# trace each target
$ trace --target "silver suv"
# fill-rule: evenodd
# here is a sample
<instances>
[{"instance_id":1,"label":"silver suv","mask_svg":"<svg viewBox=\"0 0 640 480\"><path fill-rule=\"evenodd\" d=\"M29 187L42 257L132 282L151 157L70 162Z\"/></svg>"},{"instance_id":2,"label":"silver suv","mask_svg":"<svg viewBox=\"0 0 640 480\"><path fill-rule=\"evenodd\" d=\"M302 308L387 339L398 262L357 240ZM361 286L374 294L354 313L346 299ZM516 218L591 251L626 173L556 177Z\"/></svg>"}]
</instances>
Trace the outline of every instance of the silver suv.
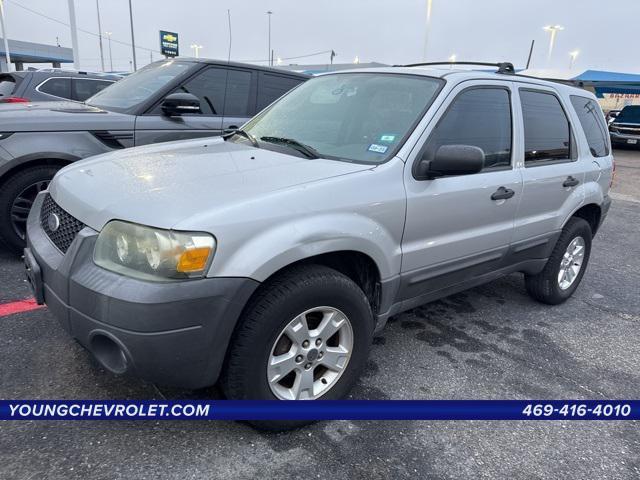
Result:
<instances>
[{"instance_id":1,"label":"silver suv","mask_svg":"<svg viewBox=\"0 0 640 480\"><path fill-rule=\"evenodd\" d=\"M364 367L374 332L383 328L389 317L422 304L514 272L523 272L528 292L539 301L556 305L568 299L578 287L588 264L592 239L608 211L613 160L603 115L592 93L567 86L505 73L397 67L321 75L299 86L226 139L200 139L114 152L66 167L37 198L28 222L27 272L38 302L46 302L65 328L112 373L129 372L156 383L192 388L210 385L219 380L227 396L234 399L336 399L346 396Z\"/></svg>"}]
</instances>

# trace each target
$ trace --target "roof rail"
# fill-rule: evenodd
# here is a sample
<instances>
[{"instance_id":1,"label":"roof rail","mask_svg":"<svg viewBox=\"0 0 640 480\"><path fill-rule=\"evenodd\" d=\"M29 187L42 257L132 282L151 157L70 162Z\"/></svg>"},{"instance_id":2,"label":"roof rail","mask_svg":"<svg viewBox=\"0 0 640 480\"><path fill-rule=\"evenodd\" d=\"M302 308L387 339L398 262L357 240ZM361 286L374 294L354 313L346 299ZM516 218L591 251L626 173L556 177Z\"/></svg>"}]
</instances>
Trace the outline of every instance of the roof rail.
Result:
<instances>
[{"instance_id":1,"label":"roof rail","mask_svg":"<svg viewBox=\"0 0 640 480\"><path fill-rule=\"evenodd\" d=\"M403 65L397 65L395 66L408 67L426 66L449 65L463 65L486 66L497 67L498 69L495 73L504 74L515 74L515 70L513 64L509 62L490 63L484 62L475 62L455 61L453 62L449 61L444 62L430 62L418 63Z\"/></svg>"}]
</instances>

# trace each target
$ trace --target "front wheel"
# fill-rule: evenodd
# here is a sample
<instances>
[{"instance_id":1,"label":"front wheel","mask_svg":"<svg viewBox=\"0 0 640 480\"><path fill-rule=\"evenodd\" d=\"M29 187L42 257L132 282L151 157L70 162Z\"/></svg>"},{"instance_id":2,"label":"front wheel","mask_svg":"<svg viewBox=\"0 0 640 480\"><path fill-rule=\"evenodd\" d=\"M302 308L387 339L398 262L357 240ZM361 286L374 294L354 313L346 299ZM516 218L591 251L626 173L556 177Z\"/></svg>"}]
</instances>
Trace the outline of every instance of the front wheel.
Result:
<instances>
[{"instance_id":1,"label":"front wheel","mask_svg":"<svg viewBox=\"0 0 640 480\"><path fill-rule=\"evenodd\" d=\"M554 305L562 303L568 299L578 287L585 272L590 256L592 237L592 232L589 224L583 219L574 217L569 220L563 230L549 259L542 272L536 275L525 275L525 281L526 289L533 298L543 303Z\"/></svg>"},{"instance_id":2,"label":"front wheel","mask_svg":"<svg viewBox=\"0 0 640 480\"><path fill-rule=\"evenodd\" d=\"M293 268L266 283L248 306L233 338L222 379L222 388L229 399L276 400L344 399L357 380L367 360L373 333L373 317L369 303L363 291L348 277L328 267L311 265ZM310 422L304 421L251 422L259 428L276 429L294 428Z\"/></svg>"},{"instance_id":3,"label":"front wheel","mask_svg":"<svg viewBox=\"0 0 640 480\"><path fill-rule=\"evenodd\" d=\"M0 238L11 251L19 252L25 247L26 223L31 207L38 193L46 189L59 168L54 166L37 166L20 171L6 179L2 184L0 190Z\"/></svg>"}]
</instances>

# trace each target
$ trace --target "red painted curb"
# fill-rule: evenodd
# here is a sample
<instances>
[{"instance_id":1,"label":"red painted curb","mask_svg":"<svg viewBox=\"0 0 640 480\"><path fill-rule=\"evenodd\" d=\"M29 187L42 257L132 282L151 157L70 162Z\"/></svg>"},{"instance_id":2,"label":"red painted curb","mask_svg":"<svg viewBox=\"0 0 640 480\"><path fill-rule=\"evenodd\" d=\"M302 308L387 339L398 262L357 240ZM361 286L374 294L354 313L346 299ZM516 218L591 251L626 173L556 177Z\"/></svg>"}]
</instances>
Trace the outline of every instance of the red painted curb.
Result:
<instances>
[{"instance_id":1,"label":"red painted curb","mask_svg":"<svg viewBox=\"0 0 640 480\"><path fill-rule=\"evenodd\" d=\"M0 317L2 317L18 313L39 309L44 307L44 305L38 305L35 300L32 298L3 304L0 304Z\"/></svg>"}]
</instances>

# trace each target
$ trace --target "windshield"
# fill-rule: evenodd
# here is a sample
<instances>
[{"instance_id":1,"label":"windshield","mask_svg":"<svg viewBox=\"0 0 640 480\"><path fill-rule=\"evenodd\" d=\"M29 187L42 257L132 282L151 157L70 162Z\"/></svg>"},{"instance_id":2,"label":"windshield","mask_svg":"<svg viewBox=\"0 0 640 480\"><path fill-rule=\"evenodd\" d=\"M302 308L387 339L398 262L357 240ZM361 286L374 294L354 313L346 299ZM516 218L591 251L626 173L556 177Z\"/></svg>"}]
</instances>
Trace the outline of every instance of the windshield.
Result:
<instances>
[{"instance_id":1,"label":"windshield","mask_svg":"<svg viewBox=\"0 0 640 480\"><path fill-rule=\"evenodd\" d=\"M144 102L179 75L191 68L193 64L189 62L166 61L166 62L151 64L124 78L94 95L85 102L89 105L110 110L125 111Z\"/></svg>"},{"instance_id":2,"label":"windshield","mask_svg":"<svg viewBox=\"0 0 640 480\"><path fill-rule=\"evenodd\" d=\"M282 144L284 139L309 147L321 157L375 164L382 163L391 157L433 100L443 82L438 79L417 75L366 73L324 75L310 80L295 89L247 124L245 131L259 141Z\"/></svg>"},{"instance_id":3,"label":"windshield","mask_svg":"<svg viewBox=\"0 0 640 480\"><path fill-rule=\"evenodd\" d=\"M615 119L615 123L640 123L640 106L627 106L621 111Z\"/></svg>"}]
</instances>

